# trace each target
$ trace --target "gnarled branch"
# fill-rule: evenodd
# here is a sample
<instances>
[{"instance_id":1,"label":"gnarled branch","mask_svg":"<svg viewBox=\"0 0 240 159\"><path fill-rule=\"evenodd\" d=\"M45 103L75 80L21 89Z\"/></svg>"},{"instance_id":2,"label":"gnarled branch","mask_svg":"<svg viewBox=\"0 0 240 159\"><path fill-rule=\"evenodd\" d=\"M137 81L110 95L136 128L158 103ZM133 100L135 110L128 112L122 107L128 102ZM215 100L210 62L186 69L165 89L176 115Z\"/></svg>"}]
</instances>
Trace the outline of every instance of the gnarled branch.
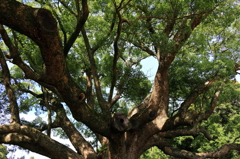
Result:
<instances>
[{"instance_id":1,"label":"gnarled branch","mask_svg":"<svg viewBox=\"0 0 240 159\"><path fill-rule=\"evenodd\" d=\"M66 146L50 138L46 135L35 129L24 125L16 124L12 124L10 125L0 125L0 141L4 143L7 143L19 145L29 149L32 151L40 153L54 159L55 158L61 159L65 159L70 157L76 159L82 159L84 158ZM45 154L44 152L38 150L45 150Z\"/></svg>"}]
</instances>

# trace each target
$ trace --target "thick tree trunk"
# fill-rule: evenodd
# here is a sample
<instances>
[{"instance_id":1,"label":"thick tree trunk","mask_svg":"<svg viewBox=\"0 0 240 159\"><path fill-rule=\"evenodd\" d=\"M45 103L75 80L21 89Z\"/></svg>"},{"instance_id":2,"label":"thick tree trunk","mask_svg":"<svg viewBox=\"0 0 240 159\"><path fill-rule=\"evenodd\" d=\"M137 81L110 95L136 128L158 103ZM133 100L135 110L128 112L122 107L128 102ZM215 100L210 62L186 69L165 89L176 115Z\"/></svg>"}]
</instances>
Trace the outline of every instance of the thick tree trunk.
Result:
<instances>
[{"instance_id":1,"label":"thick tree trunk","mask_svg":"<svg viewBox=\"0 0 240 159\"><path fill-rule=\"evenodd\" d=\"M109 159L138 159L140 155L139 152L139 145L137 145L138 141L138 140L137 136L133 135L129 135L132 133L128 132L128 133L126 132L120 135L115 135L115 140L110 140L109 149L109 155L110 153Z\"/></svg>"}]
</instances>

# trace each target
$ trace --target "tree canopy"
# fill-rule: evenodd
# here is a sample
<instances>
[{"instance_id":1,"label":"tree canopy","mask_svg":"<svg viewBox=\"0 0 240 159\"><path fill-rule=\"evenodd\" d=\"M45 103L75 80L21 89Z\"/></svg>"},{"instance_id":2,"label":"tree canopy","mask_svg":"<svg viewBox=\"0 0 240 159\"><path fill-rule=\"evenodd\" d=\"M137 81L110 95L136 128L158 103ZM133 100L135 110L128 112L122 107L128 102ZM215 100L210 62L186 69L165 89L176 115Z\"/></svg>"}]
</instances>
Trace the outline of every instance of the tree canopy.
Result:
<instances>
[{"instance_id":1,"label":"tree canopy","mask_svg":"<svg viewBox=\"0 0 240 159\"><path fill-rule=\"evenodd\" d=\"M239 83L234 79L240 68L240 33L239 17L240 13L239 2L235 0L137 0L91 0L38 0L32 1L0 0L0 53L1 72L0 89L1 93L0 104L0 143L16 145L29 150L54 159L80 158L89 159L93 158L116 159L154 158L160 155L165 158L172 156L182 158L218 158L228 155L229 159L239 156L240 146ZM142 70L141 61L150 57L155 58L158 65L153 81L149 81L148 74ZM74 149L53 139L53 135L69 139ZM35 120L28 120L27 116L35 114ZM47 120L41 119L41 114L47 115Z\"/></svg>"}]
</instances>

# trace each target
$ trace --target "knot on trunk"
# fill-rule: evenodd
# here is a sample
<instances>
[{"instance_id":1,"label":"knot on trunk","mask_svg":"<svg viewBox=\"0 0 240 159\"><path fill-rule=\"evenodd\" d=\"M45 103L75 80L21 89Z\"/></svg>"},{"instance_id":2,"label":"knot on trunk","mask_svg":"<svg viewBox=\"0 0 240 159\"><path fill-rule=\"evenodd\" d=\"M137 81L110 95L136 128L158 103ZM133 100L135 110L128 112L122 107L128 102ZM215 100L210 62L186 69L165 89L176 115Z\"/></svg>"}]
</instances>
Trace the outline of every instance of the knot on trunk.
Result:
<instances>
[{"instance_id":1,"label":"knot on trunk","mask_svg":"<svg viewBox=\"0 0 240 159\"><path fill-rule=\"evenodd\" d=\"M49 10L43 9L36 9L34 13L34 15L42 30L43 30L47 32L52 32L57 28L57 24L54 18Z\"/></svg>"},{"instance_id":2,"label":"knot on trunk","mask_svg":"<svg viewBox=\"0 0 240 159\"><path fill-rule=\"evenodd\" d=\"M118 112L114 114L113 119L113 128L121 132L123 132L129 130L131 128L131 124L129 120L125 114L120 112Z\"/></svg>"},{"instance_id":3,"label":"knot on trunk","mask_svg":"<svg viewBox=\"0 0 240 159\"><path fill-rule=\"evenodd\" d=\"M82 101L85 99L85 94L84 93L80 93L78 97L79 100Z\"/></svg>"}]
</instances>

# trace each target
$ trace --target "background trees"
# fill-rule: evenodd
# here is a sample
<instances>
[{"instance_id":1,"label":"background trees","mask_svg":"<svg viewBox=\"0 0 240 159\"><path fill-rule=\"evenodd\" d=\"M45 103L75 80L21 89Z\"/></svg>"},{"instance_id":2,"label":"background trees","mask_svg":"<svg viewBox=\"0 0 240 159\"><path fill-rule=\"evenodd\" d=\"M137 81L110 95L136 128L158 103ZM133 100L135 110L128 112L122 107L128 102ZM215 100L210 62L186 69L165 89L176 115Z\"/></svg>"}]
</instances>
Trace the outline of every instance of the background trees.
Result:
<instances>
[{"instance_id":1,"label":"background trees","mask_svg":"<svg viewBox=\"0 0 240 159\"><path fill-rule=\"evenodd\" d=\"M94 158L98 157L107 158L138 158L148 149L154 146L171 156L186 158L193 158L220 157L227 154L235 157L238 151L230 152L229 150L239 150L239 124L235 121L239 119L238 109L239 89L234 77L239 69L239 5L237 1L180 1L176 0L158 1L79 1L61 0L55 1L45 0L16 2L0 0L1 67L2 81L2 110L9 113L9 124L5 120L0 127L0 143L14 144L52 158ZM158 61L157 71L153 81L149 81L147 75L141 71L141 60L151 56ZM54 133L70 139L75 151L51 138ZM19 113L29 114L34 112L37 118L33 120L23 119ZM39 114L47 114L47 120L40 119ZM10 71L6 63L6 59L13 64ZM89 143L84 137L91 137L95 140Z\"/></svg>"}]
</instances>

